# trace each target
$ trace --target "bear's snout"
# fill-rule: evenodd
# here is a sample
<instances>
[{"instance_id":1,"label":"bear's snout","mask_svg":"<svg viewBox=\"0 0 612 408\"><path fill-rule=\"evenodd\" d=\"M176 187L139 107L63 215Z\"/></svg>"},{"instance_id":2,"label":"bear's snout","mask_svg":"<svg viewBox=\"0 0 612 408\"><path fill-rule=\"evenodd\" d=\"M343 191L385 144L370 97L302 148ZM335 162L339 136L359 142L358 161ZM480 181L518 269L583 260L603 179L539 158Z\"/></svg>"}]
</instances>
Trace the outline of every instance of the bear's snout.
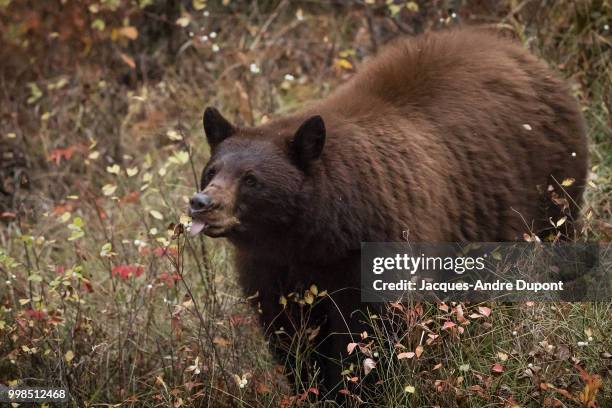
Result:
<instances>
[{"instance_id":1,"label":"bear's snout","mask_svg":"<svg viewBox=\"0 0 612 408\"><path fill-rule=\"evenodd\" d=\"M205 193L201 192L196 194L191 198L189 203L190 205L190 213L196 213L208 211L215 207L215 203L212 197Z\"/></svg>"}]
</instances>

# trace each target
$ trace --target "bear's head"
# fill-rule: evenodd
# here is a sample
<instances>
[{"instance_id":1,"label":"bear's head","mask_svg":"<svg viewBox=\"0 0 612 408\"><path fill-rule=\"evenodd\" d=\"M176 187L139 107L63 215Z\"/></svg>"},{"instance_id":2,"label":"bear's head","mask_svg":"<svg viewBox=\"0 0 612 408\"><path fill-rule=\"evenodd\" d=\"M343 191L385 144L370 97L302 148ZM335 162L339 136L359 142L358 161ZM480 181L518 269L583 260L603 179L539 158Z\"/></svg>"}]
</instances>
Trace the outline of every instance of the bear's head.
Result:
<instances>
[{"instance_id":1,"label":"bear's head","mask_svg":"<svg viewBox=\"0 0 612 408\"><path fill-rule=\"evenodd\" d=\"M211 151L211 156L201 175L200 191L191 198L189 212L192 218L191 235L202 233L212 237L224 236L236 239L259 239L274 231L284 231L291 226L299 212L305 198L303 190L310 177L313 164L322 155L326 133L323 120L319 115L304 119L276 122L252 128L241 128L229 123L215 108L206 108L203 118L204 131Z\"/></svg>"}]
</instances>

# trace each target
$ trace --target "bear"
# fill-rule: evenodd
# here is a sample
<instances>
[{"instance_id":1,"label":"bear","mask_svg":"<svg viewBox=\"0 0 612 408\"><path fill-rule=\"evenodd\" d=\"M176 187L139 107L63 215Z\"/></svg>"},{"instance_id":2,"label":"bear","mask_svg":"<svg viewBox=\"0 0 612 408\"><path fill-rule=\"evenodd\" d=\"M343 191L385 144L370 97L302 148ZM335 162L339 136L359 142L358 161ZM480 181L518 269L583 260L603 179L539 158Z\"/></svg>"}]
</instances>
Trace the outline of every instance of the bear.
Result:
<instances>
[{"instance_id":1,"label":"bear","mask_svg":"<svg viewBox=\"0 0 612 408\"><path fill-rule=\"evenodd\" d=\"M204 111L203 127L212 154L202 173L200 190L190 201L191 233L226 238L234 245L238 277L246 295L257 294L261 321L268 335L283 333L290 339L305 314L317 347L313 359L321 373L325 390L336 390L341 382L342 360L347 355L347 346L363 328L360 299L360 243L410 240L414 242L499 242L523 240L525 235L543 237L550 233L551 222L564 214L571 220L578 219L587 172L587 135L581 111L564 80L514 40L483 29L459 29L394 40L361 67L355 75L328 96L297 111L255 127L235 126L211 106ZM311 285L316 285L314 292L328 291L314 312L303 313ZM284 310L290 293L299 300L302 317ZM563 208L552 199L568 198Z\"/></svg>"}]
</instances>

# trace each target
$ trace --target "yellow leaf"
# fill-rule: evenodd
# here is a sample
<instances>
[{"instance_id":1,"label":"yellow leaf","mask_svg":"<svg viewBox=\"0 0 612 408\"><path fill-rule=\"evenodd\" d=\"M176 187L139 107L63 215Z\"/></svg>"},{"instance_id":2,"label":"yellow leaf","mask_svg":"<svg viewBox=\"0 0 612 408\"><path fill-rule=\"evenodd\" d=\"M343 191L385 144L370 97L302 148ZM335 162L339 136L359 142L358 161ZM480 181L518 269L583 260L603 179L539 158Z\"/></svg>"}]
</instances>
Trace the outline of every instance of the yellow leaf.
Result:
<instances>
[{"instance_id":1,"label":"yellow leaf","mask_svg":"<svg viewBox=\"0 0 612 408\"><path fill-rule=\"evenodd\" d=\"M128 168L127 167L126 172L128 176L128 177L132 177L136 175L139 171L138 167L131 167L133 168Z\"/></svg>"},{"instance_id":2,"label":"yellow leaf","mask_svg":"<svg viewBox=\"0 0 612 408\"><path fill-rule=\"evenodd\" d=\"M94 160L98 159L100 155L100 152L98 151L92 151L88 156L89 159Z\"/></svg>"},{"instance_id":3,"label":"yellow leaf","mask_svg":"<svg viewBox=\"0 0 612 408\"><path fill-rule=\"evenodd\" d=\"M314 299L314 297L310 291L306 291L304 295L304 301L309 305L313 303Z\"/></svg>"},{"instance_id":4,"label":"yellow leaf","mask_svg":"<svg viewBox=\"0 0 612 408\"><path fill-rule=\"evenodd\" d=\"M189 155L187 152L183 151L178 151L171 157L167 160L171 163L178 164L185 164L189 162Z\"/></svg>"},{"instance_id":5,"label":"yellow leaf","mask_svg":"<svg viewBox=\"0 0 612 408\"><path fill-rule=\"evenodd\" d=\"M163 220L164 217L163 216L159 211L154 210L150 210L149 212L152 217L159 220Z\"/></svg>"},{"instance_id":6,"label":"yellow leaf","mask_svg":"<svg viewBox=\"0 0 612 408\"><path fill-rule=\"evenodd\" d=\"M194 9L198 11L203 10L206 6L206 1L204 0L192 0L192 5Z\"/></svg>"},{"instance_id":7,"label":"yellow leaf","mask_svg":"<svg viewBox=\"0 0 612 408\"><path fill-rule=\"evenodd\" d=\"M166 133L167 137L171 140L174 141L178 141L182 140L182 135L178 132L175 130L168 130Z\"/></svg>"},{"instance_id":8,"label":"yellow leaf","mask_svg":"<svg viewBox=\"0 0 612 408\"><path fill-rule=\"evenodd\" d=\"M410 1L406 3L406 9L407 9L412 12L418 12L419 10L419 5L414 1Z\"/></svg>"},{"instance_id":9,"label":"yellow leaf","mask_svg":"<svg viewBox=\"0 0 612 408\"><path fill-rule=\"evenodd\" d=\"M110 184L107 184L102 187L102 191L105 196L110 196L114 194L118 186Z\"/></svg>"},{"instance_id":10,"label":"yellow leaf","mask_svg":"<svg viewBox=\"0 0 612 408\"><path fill-rule=\"evenodd\" d=\"M405 392L408 393L414 394L416 390L414 386L410 385L406 385L404 389Z\"/></svg>"},{"instance_id":11,"label":"yellow leaf","mask_svg":"<svg viewBox=\"0 0 612 408\"><path fill-rule=\"evenodd\" d=\"M71 215L71 213L70 212L66 212L62 214L59 219L60 221L60 222L64 223L68 221L70 219Z\"/></svg>"},{"instance_id":12,"label":"yellow leaf","mask_svg":"<svg viewBox=\"0 0 612 408\"><path fill-rule=\"evenodd\" d=\"M285 308L287 304L287 300L285 296L281 296L279 300L279 304L280 304Z\"/></svg>"},{"instance_id":13,"label":"yellow leaf","mask_svg":"<svg viewBox=\"0 0 612 408\"><path fill-rule=\"evenodd\" d=\"M318 289L316 285L314 284L312 284L309 289L311 293L315 296L319 295L318 294Z\"/></svg>"},{"instance_id":14,"label":"yellow leaf","mask_svg":"<svg viewBox=\"0 0 612 408\"><path fill-rule=\"evenodd\" d=\"M565 215L564 217L563 217L557 221L556 226L558 228L564 224L566 222L567 218Z\"/></svg>"},{"instance_id":15,"label":"yellow leaf","mask_svg":"<svg viewBox=\"0 0 612 408\"><path fill-rule=\"evenodd\" d=\"M64 357L67 363L69 363L73 360L74 356L74 355L73 351L70 350L65 353Z\"/></svg>"},{"instance_id":16,"label":"yellow leaf","mask_svg":"<svg viewBox=\"0 0 612 408\"><path fill-rule=\"evenodd\" d=\"M181 17L176 20L176 24L182 27L186 27L189 25L190 21L190 17L187 15Z\"/></svg>"},{"instance_id":17,"label":"yellow leaf","mask_svg":"<svg viewBox=\"0 0 612 408\"><path fill-rule=\"evenodd\" d=\"M568 179L564 179L561 184L564 187L568 187L572 185L575 181L575 179L573 178L566 178Z\"/></svg>"},{"instance_id":18,"label":"yellow leaf","mask_svg":"<svg viewBox=\"0 0 612 408\"><path fill-rule=\"evenodd\" d=\"M120 172L120 166L116 164L114 164L114 165L106 167L106 171L109 173L118 175Z\"/></svg>"},{"instance_id":19,"label":"yellow leaf","mask_svg":"<svg viewBox=\"0 0 612 408\"><path fill-rule=\"evenodd\" d=\"M179 223L183 225L187 225L190 221L191 223L191 217L185 214L182 214L179 218Z\"/></svg>"},{"instance_id":20,"label":"yellow leaf","mask_svg":"<svg viewBox=\"0 0 612 408\"><path fill-rule=\"evenodd\" d=\"M26 298L22 298L24 299L19 299L19 303L20 305L24 305L30 302L30 299Z\"/></svg>"},{"instance_id":21,"label":"yellow leaf","mask_svg":"<svg viewBox=\"0 0 612 408\"><path fill-rule=\"evenodd\" d=\"M334 65L337 69L341 69L350 70L353 68L353 64L348 60L343 58L337 58L334 63Z\"/></svg>"}]
</instances>

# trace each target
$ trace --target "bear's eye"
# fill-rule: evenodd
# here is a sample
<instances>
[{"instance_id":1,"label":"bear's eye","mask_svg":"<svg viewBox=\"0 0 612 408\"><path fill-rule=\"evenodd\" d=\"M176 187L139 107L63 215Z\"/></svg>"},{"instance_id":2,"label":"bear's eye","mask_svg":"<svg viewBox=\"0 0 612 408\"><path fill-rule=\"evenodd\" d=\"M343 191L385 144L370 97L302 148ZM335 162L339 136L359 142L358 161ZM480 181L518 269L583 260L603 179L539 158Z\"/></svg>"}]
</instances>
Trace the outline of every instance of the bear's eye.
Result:
<instances>
[{"instance_id":1,"label":"bear's eye","mask_svg":"<svg viewBox=\"0 0 612 408\"><path fill-rule=\"evenodd\" d=\"M243 176L243 183L248 186L251 187L253 187L257 185L257 179L252 173L248 173Z\"/></svg>"},{"instance_id":2,"label":"bear's eye","mask_svg":"<svg viewBox=\"0 0 612 408\"><path fill-rule=\"evenodd\" d=\"M208 170L205 177L207 183L215 176L216 172L217 171L213 168L212 168Z\"/></svg>"}]
</instances>

